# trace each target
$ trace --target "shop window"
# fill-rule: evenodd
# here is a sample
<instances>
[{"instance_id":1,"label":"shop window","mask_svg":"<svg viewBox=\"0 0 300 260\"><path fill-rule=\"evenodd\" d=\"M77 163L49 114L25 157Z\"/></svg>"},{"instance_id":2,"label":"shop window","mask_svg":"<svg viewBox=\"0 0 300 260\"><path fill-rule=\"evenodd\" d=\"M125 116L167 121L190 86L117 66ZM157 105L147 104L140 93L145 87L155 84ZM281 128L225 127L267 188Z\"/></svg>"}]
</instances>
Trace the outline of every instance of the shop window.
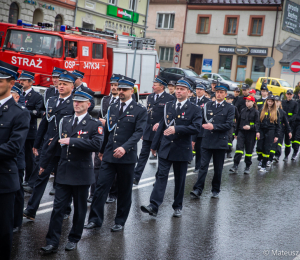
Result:
<instances>
[{"instance_id":1,"label":"shop window","mask_svg":"<svg viewBox=\"0 0 300 260\"><path fill-rule=\"evenodd\" d=\"M264 27L265 16L257 16L251 15L250 17L248 31L248 35L251 36L261 36L263 35L263 31Z\"/></svg>"},{"instance_id":2,"label":"shop window","mask_svg":"<svg viewBox=\"0 0 300 260\"><path fill-rule=\"evenodd\" d=\"M36 24L40 23L38 22L42 22L44 21L43 16L44 18L43 13L44 12L40 9L36 9L33 14L33 22L31 23Z\"/></svg>"},{"instance_id":3,"label":"shop window","mask_svg":"<svg viewBox=\"0 0 300 260\"><path fill-rule=\"evenodd\" d=\"M264 57L253 57L252 68L251 74L251 78L253 81L257 81L259 77L264 77L265 75L265 67L263 63L264 59Z\"/></svg>"},{"instance_id":4,"label":"shop window","mask_svg":"<svg viewBox=\"0 0 300 260\"><path fill-rule=\"evenodd\" d=\"M196 33L199 34L209 34L210 32L211 16L212 15L198 15L196 29Z\"/></svg>"},{"instance_id":5,"label":"shop window","mask_svg":"<svg viewBox=\"0 0 300 260\"><path fill-rule=\"evenodd\" d=\"M19 8L17 3L13 2L10 6L9 11L9 17L8 22L10 23L17 24L17 22L19 15Z\"/></svg>"},{"instance_id":6,"label":"shop window","mask_svg":"<svg viewBox=\"0 0 300 260\"><path fill-rule=\"evenodd\" d=\"M173 47L169 48L170 47L160 47L160 61L173 61L174 49Z\"/></svg>"},{"instance_id":7,"label":"shop window","mask_svg":"<svg viewBox=\"0 0 300 260\"><path fill-rule=\"evenodd\" d=\"M130 0L129 3L129 9L135 11L136 9L136 2L138 1L134 0Z\"/></svg>"},{"instance_id":8,"label":"shop window","mask_svg":"<svg viewBox=\"0 0 300 260\"><path fill-rule=\"evenodd\" d=\"M62 20L62 16L61 15L57 15L55 18L54 30L56 31L60 31L60 28L63 22Z\"/></svg>"},{"instance_id":9,"label":"shop window","mask_svg":"<svg viewBox=\"0 0 300 260\"><path fill-rule=\"evenodd\" d=\"M232 64L233 55L220 55L219 69L218 74L221 74L226 76L230 78L231 78L231 74Z\"/></svg>"},{"instance_id":10,"label":"shop window","mask_svg":"<svg viewBox=\"0 0 300 260\"><path fill-rule=\"evenodd\" d=\"M166 14L161 13L157 14L156 28L161 29L173 29L174 27L175 14Z\"/></svg>"},{"instance_id":11,"label":"shop window","mask_svg":"<svg viewBox=\"0 0 300 260\"><path fill-rule=\"evenodd\" d=\"M94 42L93 46L92 57L94 59L103 59L103 45L101 44L95 44Z\"/></svg>"},{"instance_id":12,"label":"shop window","mask_svg":"<svg viewBox=\"0 0 300 260\"><path fill-rule=\"evenodd\" d=\"M238 33L239 20L240 16L238 15L232 16L234 15L226 15L225 18L225 20L223 34L228 35L237 35Z\"/></svg>"},{"instance_id":13,"label":"shop window","mask_svg":"<svg viewBox=\"0 0 300 260\"><path fill-rule=\"evenodd\" d=\"M247 56L238 56L237 68L236 75L236 81L239 82L244 82L245 78L246 70L247 60Z\"/></svg>"},{"instance_id":14,"label":"shop window","mask_svg":"<svg viewBox=\"0 0 300 260\"><path fill-rule=\"evenodd\" d=\"M116 5L116 1L118 0L109 0L109 4L114 5Z\"/></svg>"}]
</instances>

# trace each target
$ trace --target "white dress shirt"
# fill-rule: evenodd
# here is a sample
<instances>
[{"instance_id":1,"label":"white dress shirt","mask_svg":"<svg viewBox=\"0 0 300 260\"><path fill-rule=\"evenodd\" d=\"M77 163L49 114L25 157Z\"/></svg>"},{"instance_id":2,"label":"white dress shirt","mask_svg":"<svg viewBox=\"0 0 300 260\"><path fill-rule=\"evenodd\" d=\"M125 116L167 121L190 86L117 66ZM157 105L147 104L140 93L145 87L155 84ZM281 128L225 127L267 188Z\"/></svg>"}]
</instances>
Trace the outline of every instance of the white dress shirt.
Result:
<instances>
[{"instance_id":1,"label":"white dress shirt","mask_svg":"<svg viewBox=\"0 0 300 260\"><path fill-rule=\"evenodd\" d=\"M125 102L125 104L123 108L123 113L131 102L132 102L132 98L129 99L129 100ZM123 103L120 99L120 110L121 108L121 103Z\"/></svg>"},{"instance_id":2,"label":"white dress shirt","mask_svg":"<svg viewBox=\"0 0 300 260\"><path fill-rule=\"evenodd\" d=\"M12 99L12 95L8 96L8 97L1 100L0 101L0 107L4 105L11 97Z\"/></svg>"},{"instance_id":3,"label":"white dress shirt","mask_svg":"<svg viewBox=\"0 0 300 260\"><path fill-rule=\"evenodd\" d=\"M64 98L63 99L62 103L64 103L66 99L67 99L72 95L70 95ZM60 102L59 98L60 99L62 97L58 97L58 101L57 100L56 107L57 107Z\"/></svg>"},{"instance_id":4,"label":"white dress shirt","mask_svg":"<svg viewBox=\"0 0 300 260\"><path fill-rule=\"evenodd\" d=\"M77 117L78 117L78 120L77 125L80 123L87 114L87 113L84 114L79 116L75 116L77 115L75 113L72 125L74 125L75 119Z\"/></svg>"},{"instance_id":5,"label":"white dress shirt","mask_svg":"<svg viewBox=\"0 0 300 260\"><path fill-rule=\"evenodd\" d=\"M27 96L27 94L33 89L31 88L25 91L23 92L25 92L25 96Z\"/></svg>"}]
</instances>

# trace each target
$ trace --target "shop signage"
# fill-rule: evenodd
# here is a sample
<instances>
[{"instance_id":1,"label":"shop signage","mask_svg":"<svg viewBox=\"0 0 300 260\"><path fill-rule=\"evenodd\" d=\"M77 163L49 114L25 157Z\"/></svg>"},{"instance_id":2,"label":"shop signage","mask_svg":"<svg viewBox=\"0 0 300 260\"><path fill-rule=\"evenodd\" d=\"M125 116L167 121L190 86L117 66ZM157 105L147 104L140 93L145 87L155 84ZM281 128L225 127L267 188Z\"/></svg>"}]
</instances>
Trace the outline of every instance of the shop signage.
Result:
<instances>
[{"instance_id":1,"label":"shop signage","mask_svg":"<svg viewBox=\"0 0 300 260\"><path fill-rule=\"evenodd\" d=\"M241 46L237 46L235 49L235 53L239 55L247 55L249 52L249 48L247 47Z\"/></svg>"},{"instance_id":2,"label":"shop signage","mask_svg":"<svg viewBox=\"0 0 300 260\"><path fill-rule=\"evenodd\" d=\"M107 15L119 18L125 20L130 21L136 23L138 23L139 18L139 14L131 11L119 8L117 6L109 5L107 7Z\"/></svg>"},{"instance_id":3,"label":"shop signage","mask_svg":"<svg viewBox=\"0 0 300 260\"><path fill-rule=\"evenodd\" d=\"M212 70L212 61L214 60L210 59L204 59L203 62L202 72L210 72L211 74Z\"/></svg>"},{"instance_id":4,"label":"shop signage","mask_svg":"<svg viewBox=\"0 0 300 260\"><path fill-rule=\"evenodd\" d=\"M297 35L300 35L300 5L290 1L286 1L283 19L282 28L284 30Z\"/></svg>"},{"instance_id":5,"label":"shop signage","mask_svg":"<svg viewBox=\"0 0 300 260\"><path fill-rule=\"evenodd\" d=\"M54 11L55 9L53 6L40 3L37 3L37 1L29 0L24 0L24 3L35 5L37 5L41 8L43 8Z\"/></svg>"},{"instance_id":6,"label":"shop signage","mask_svg":"<svg viewBox=\"0 0 300 260\"><path fill-rule=\"evenodd\" d=\"M268 52L268 48L258 48L239 46L236 47L232 46L219 46L219 53L230 54L246 55L263 56L267 56Z\"/></svg>"}]
</instances>

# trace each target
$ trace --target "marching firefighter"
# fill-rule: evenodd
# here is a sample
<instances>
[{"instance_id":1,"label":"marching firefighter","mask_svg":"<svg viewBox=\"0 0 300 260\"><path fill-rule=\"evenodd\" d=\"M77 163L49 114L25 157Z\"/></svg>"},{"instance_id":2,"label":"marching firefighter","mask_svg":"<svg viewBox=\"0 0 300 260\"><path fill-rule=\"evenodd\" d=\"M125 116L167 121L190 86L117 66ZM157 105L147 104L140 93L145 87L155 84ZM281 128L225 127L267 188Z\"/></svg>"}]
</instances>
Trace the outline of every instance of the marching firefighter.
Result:
<instances>
[{"instance_id":1,"label":"marching firefighter","mask_svg":"<svg viewBox=\"0 0 300 260\"><path fill-rule=\"evenodd\" d=\"M267 85L263 84L261 87L261 98L257 100L257 105L259 112L263 107L265 102L268 96L268 90Z\"/></svg>"}]
</instances>

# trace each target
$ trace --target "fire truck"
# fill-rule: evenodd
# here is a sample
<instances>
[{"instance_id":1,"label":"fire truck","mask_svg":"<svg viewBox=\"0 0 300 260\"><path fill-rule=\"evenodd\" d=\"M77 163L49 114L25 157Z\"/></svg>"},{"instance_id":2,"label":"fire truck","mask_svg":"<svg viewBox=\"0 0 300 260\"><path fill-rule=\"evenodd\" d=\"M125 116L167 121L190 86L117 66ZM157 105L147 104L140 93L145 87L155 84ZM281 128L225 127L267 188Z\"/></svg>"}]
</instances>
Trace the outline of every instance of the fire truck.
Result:
<instances>
[{"instance_id":1,"label":"fire truck","mask_svg":"<svg viewBox=\"0 0 300 260\"><path fill-rule=\"evenodd\" d=\"M160 67L156 50L155 49L155 39L139 38L124 36L120 36L109 32L62 25L59 32L52 31L52 25L47 23L38 23L38 25L28 24L18 20L18 24L0 23L0 59L6 62L19 67L19 71L27 70L35 73L35 87L42 93L52 84L51 75L54 67L64 68L69 71L76 69L86 73L83 80L95 93L96 104L99 104L101 97L110 93L110 78L113 73L125 75L134 78L138 87L140 97L145 97L152 92L152 82L154 78L159 72ZM132 47L139 43L139 49Z\"/></svg>"}]
</instances>

